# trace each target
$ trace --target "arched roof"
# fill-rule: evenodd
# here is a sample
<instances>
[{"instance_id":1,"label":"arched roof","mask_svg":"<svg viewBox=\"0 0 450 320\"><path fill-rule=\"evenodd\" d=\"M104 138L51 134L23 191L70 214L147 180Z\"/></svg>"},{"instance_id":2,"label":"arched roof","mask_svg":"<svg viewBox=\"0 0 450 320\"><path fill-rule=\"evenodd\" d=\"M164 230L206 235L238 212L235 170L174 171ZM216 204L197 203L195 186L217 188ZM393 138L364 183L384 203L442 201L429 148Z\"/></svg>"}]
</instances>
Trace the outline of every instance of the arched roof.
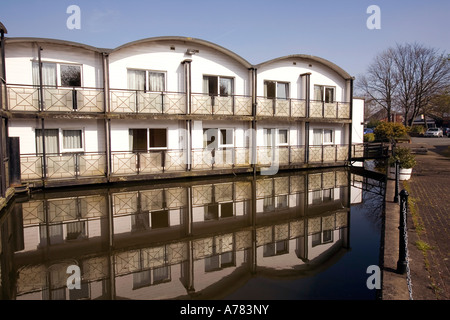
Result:
<instances>
[{"instance_id":1,"label":"arched roof","mask_svg":"<svg viewBox=\"0 0 450 320\"><path fill-rule=\"evenodd\" d=\"M247 68L251 68L252 66L248 61L232 51L214 43L205 40L194 38L189 37L173 36L163 36L159 37L155 37L142 39L130 42L122 45L112 50L111 53L134 45L162 41L181 41L183 42L202 45L216 50L230 57L238 62Z\"/></svg>"},{"instance_id":2,"label":"arched roof","mask_svg":"<svg viewBox=\"0 0 450 320\"><path fill-rule=\"evenodd\" d=\"M100 48L76 42L71 41L47 38L23 37L5 38L6 42L9 43L34 42L70 46L80 48L99 53L108 53L110 54L125 48L140 44L162 41L180 41L194 44L202 45L218 51L228 56L247 68L255 68L257 69L278 61L296 58L319 63L329 68L345 79L354 79L347 72L335 64L326 59L311 55L297 54L289 55L269 60L256 65L253 65L245 59L232 51L214 43L204 40L190 37L172 36L162 36L160 37L155 37L142 39L126 43L113 49Z\"/></svg>"},{"instance_id":3,"label":"arched roof","mask_svg":"<svg viewBox=\"0 0 450 320\"><path fill-rule=\"evenodd\" d=\"M294 55L289 55L269 60L261 63L254 67L258 68L271 64L275 62L280 61L291 59L300 59L319 63L331 69L337 73L339 75L345 79L352 79L353 77L344 70L335 64L326 59L311 55L299 54L292 54Z\"/></svg>"},{"instance_id":4,"label":"arched roof","mask_svg":"<svg viewBox=\"0 0 450 320\"><path fill-rule=\"evenodd\" d=\"M90 51L102 53L103 52L109 52L112 50L108 49L99 48L84 44L81 43L64 40L54 39L49 38L27 37L16 37L12 38L8 37L5 39L7 43L21 43L28 42L35 43L52 44L70 46L85 49Z\"/></svg>"}]
</instances>

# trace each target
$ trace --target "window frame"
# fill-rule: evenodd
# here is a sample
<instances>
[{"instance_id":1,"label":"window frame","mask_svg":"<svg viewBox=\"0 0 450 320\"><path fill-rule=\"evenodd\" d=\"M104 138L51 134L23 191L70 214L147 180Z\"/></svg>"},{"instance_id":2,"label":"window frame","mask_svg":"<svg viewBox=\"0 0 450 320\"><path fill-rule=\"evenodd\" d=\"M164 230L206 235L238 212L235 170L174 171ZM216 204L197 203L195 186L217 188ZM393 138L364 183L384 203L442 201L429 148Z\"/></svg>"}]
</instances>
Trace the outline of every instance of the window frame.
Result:
<instances>
[{"instance_id":1,"label":"window frame","mask_svg":"<svg viewBox=\"0 0 450 320\"><path fill-rule=\"evenodd\" d=\"M336 101L336 86L323 85L315 84L313 87L314 92L313 93L314 101L319 101L325 103L335 103ZM331 89L333 90L333 94L332 101L326 101L326 97L327 95L326 93L327 89ZM316 87L320 87L322 91L321 94L321 100L316 100L315 97Z\"/></svg>"},{"instance_id":2,"label":"window frame","mask_svg":"<svg viewBox=\"0 0 450 320\"><path fill-rule=\"evenodd\" d=\"M335 145L335 129L321 128L313 128L312 131L312 136L314 140L314 132L315 131L321 131L321 143L320 145L314 144L314 141L312 142L311 146L324 146ZM325 142L325 131L330 131L331 133L331 142Z\"/></svg>"},{"instance_id":3,"label":"window frame","mask_svg":"<svg viewBox=\"0 0 450 320\"><path fill-rule=\"evenodd\" d=\"M235 147L235 130L234 126L233 128L218 127L219 128L203 128L203 148L206 149L213 147L215 147L220 150L224 149L233 148ZM215 135L217 138L217 143L214 145L209 147L208 140L205 140L205 133L209 130L216 130L217 135ZM232 143L222 144L222 139L223 135L222 134L222 130L226 131L230 130L232 134Z\"/></svg>"},{"instance_id":4,"label":"window frame","mask_svg":"<svg viewBox=\"0 0 450 320\"><path fill-rule=\"evenodd\" d=\"M291 89L290 87L291 83L288 81L268 80L264 80L263 84L264 92L264 97L265 99L280 100L289 100L290 98ZM266 83L274 83L275 85L275 96L273 97L268 97L266 86ZM286 85L286 97L284 98L278 96L278 86L279 84L283 84Z\"/></svg>"},{"instance_id":5,"label":"window frame","mask_svg":"<svg viewBox=\"0 0 450 320\"><path fill-rule=\"evenodd\" d=\"M145 72L144 83L144 88L143 93L150 92L159 93L163 92L167 92L167 71L161 70L148 69L136 68L127 68L127 82L128 84L128 71L141 71ZM150 74L152 73L156 73L163 74L164 76L164 90L162 91L151 91L150 88ZM129 88L127 84L127 90L134 91L141 91L138 89L133 89Z\"/></svg>"},{"instance_id":6,"label":"window frame","mask_svg":"<svg viewBox=\"0 0 450 320\"><path fill-rule=\"evenodd\" d=\"M56 66L55 71L56 73L55 78L56 82L55 86L51 85L44 85L44 87L54 88L83 88L84 84L83 67L85 65L78 63L69 63L52 61L44 60L46 61L41 61L42 64L52 64ZM61 67L62 65L67 66L78 66L80 69L80 86L62 86ZM34 63L39 64L38 60L33 59L31 60L32 64L32 70L34 69L33 66ZM33 86L38 86L41 84L37 83L33 83ZM32 82L34 82L33 79L33 74L32 77Z\"/></svg>"},{"instance_id":7,"label":"window frame","mask_svg":"<svg viewBox=\"0 0 450 320\"><path fill-rule=\"evenodd\" d=\"M202 92L205 95L221 97L225 97L234 96L235 94L235 77L231 76L227 76L214 74L203 74L202 79L202 83L204 83L205 77L211 78L213 77L217 79L217 93L215 93L205 92L205 88L203 85ZM220 80L222 79L227 79L231 80L231 93L227 94L221 94L220 87ZM208 90L209 92L209 87Z\"/></svg>"},{"instance_id":8,"label":"window frame","mask_svg":"<svg viewBox=\"0 0 450 320\"><path fill-rule=\"evenodd\" d=\"M146 130L146 150L134 150L133 146L129 144L128 148L130 152L145 152L163 150L168 150L169 137L168 133L169 131L167 127L161 128L153 128L147 127L142 128L136 127L137 128L132 127L134 128L128 128L128 133L130 136L130 131L139 130ZM150 132L152 129L163 130L167 131L166 132L166 140L165 138L166 146L164 147L150 147L150 141L151 135L150 137Z\"/></svg>"},{"instance_id":9,"label":"window frame","mask_svg":"<svg viewBox=\"0 0 450 320\"><path fill-rule=\"evenodd\" d=\"M59 128L59 132L60 140L59 138L60 149L60 153L78 153L85 152L85 140L84 136L85 136L84 132L84 128ZM68 149L64 148L64 131L80 131L81 135L80 136L80 140L81 148L72 149Z\"/></svg>"}]
</instances>

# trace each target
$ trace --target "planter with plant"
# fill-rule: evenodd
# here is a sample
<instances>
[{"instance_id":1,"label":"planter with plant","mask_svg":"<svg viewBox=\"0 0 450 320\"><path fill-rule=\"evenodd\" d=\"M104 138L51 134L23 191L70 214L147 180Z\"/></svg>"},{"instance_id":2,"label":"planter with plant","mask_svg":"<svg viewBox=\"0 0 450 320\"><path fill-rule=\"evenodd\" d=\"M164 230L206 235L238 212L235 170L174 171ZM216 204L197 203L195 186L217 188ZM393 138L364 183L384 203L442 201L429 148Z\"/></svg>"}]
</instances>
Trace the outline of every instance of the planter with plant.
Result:
<instances>
[{"instance_id":1,"label":"planter with plant","mask_svg":"<svg viewBox=\"0 0 450 320\"><path fill-rule=\"evenodd\" d=\"M413 167L416 165L416 161L415 157L411 152L410 148L406 147L395 147L393 151L393 155L390 156L389 161L389 168L388 177L391 179L395 179L395 164L398 160L400 169L399 176L399 180L409 180L411 176Z\"/></svg>"}]
</instances>

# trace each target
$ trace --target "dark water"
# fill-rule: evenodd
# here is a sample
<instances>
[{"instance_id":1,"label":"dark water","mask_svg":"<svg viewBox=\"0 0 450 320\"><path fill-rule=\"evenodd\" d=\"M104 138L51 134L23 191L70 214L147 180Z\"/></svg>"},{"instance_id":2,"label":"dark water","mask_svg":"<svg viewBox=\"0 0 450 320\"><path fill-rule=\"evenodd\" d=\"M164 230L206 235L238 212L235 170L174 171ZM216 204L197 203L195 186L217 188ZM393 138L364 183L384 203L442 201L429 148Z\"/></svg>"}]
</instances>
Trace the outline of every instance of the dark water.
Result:
<instances>
[{"instance_id":1,"label":"dark water","mask_svg":"<svg viewBox=\"0 0 450 320\"><path fill-rule=\"evenodd\" d=\"M244 300L376 299L377 291L366 287L369 265L379 265L383 195L383 183L340 169L282 173L272 176L239 176L192 180L90 188L64 189L40 191L19 197L0 215L1 300L70 300L87 299L110 300L128 299L137 300L184 299L201 300Z\"/></svg>"}]
</instances>

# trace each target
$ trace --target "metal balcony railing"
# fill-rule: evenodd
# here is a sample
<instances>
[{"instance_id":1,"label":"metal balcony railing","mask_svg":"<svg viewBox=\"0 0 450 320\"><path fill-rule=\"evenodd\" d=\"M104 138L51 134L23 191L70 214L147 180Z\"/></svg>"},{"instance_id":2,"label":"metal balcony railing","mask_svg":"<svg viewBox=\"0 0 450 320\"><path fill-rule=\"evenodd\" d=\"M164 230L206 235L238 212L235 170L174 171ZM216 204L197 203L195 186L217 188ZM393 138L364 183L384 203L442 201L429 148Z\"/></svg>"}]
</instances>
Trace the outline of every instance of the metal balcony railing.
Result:
<instances>
[{"instance_id":1,"label":"metal balcony railing","mask_svg":"<svg viewBox=\"0 0 450 320\"><path fill-rule=\"evenodd\" d=\"M191 114L220 115L241 115L248 116L252 115L252 100L250 96L244 96L234 95L222 96L203 94L199 94L195 93L191 95L192 99Z\"/></svg>"},{"instance_id":2,"label":"metal balcony railing","mask_svg":"<svg viewBox=\"0 0 450 320\"><path fill-rule=\"evenodd\" d=\"M92 113L99 113L104 112L104 90L100 88L77 87L69 88L43 87L42 92L42 98L40 88L36 86L24 85L7 85L8 99L8 107L10 111L35 112L41 111L56 112L72 112L74 111ZM43 105L39 105L42 99Z\"/></svg>"}]
</instances>

